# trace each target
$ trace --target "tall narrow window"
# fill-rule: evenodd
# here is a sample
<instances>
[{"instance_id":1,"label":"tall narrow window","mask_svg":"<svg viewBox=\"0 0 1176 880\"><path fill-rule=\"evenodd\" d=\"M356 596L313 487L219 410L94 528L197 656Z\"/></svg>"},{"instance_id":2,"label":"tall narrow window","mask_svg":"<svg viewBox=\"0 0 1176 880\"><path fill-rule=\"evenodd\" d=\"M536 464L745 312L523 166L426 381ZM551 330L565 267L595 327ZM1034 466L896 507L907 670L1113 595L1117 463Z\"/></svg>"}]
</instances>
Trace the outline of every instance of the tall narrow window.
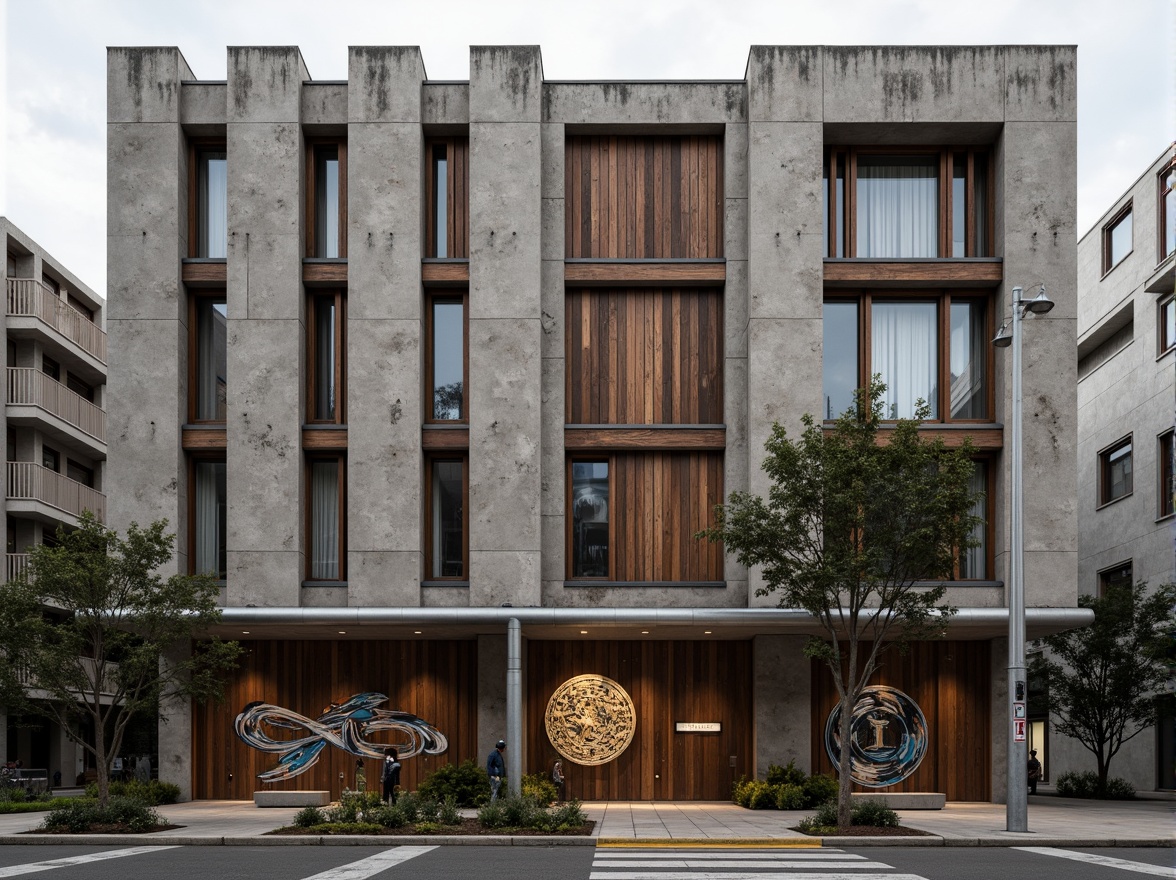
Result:
<instances>
[{"instance_id":1,"label":"tall narrow window","mask_svg":"<svg viewBox=\"0 0 1176 880\"><path fill-rule=\"evenodd\" d=\"M572 552L571 573L574 578L588 577L607 578L610 572L609 561L610 538L609 527L609 461L572 461L571 469Z\"/></svg>"},{"instance_id":2,"label":"tall narrow window","mask_svg":"<svg viewBox=\"0 0 1176 880\"><path fill-rule=\"evenodd\" d=\"M950 307L949 367L950 395L950 412L953 420L984 419L987 412L987 391L985 379L989 347L987 343L987 329L984 300L953 300Z\"/></svg>"},{"instance_id":3,"label":"tall narrow window","mask_svg":"<svg viewBox=\"0 0 1176 880\"><path fill-rule=\"evenodd\" d=\"M971 537L978 543L961 554L959 564L959 578L965 580L982 580L988 578L988 524L989 518L987 464L976 460L968 488L977 497L970 512L981 519L973 529Z\"/></svg>"},{"instance_id":4,"label":"tall narrow window","mask_svg":"<svg viewBox=\"0 0 1176 880\"><path fill-rule=\"evenodd\" d=\"M432 159L434 196L432 210L432 219L434 234L434 251L431 256L439 258L449 257L448 246L448 206L449 202L448 185L448 166L447 145L434 145Z\"/></svg>"},{"instance_id":5,"label":"tall narrow window","mask_svg":"<svg viewBox=\"0 0 1176 880\"><path fill-rule=\"evenodd\" d=\"M343 580L343 567L344 488L343 461L341 456L323 459L313 459L310 464L310 497L309 576L310 580Z\"/></svg>"},{"instance_id":6,"label":"tall narrow window","mask_svg":"<svg viewBox=\"0 0 1176 880\"><path fill-rule=\"evenodd\" d=\"M926 258L938 256L938 204L939 160L937 156L885 156L861 155L857 164L857 256L868 258Z\"/></svg>"},{"instance_id":7,"label":"tall narrow window","mask_svg":"<svg viewBox=\"0 0 1176 880\"><path fill-rule=\"evenodd\" d=\"M428 570L432 579L463 579L467 577L466 561L467 545L466 490L467 484L466 463L464 459L432 459L429 463L429 492L428 505L429 539Z\"/></svg>"},{"instance_id":8,"label":"tall narrow window","mask_svg":"<svg viewBox=\"0 0 1176 880\"><path fill-rule=\"evenodd\" d=\"M972 210L974 249L970 256L984 257L993 255L989 232L989 220L992 214L989 207L988 160L986 153L977 152L972 154L973 162Z\"/></svg>"},{"instance_id":9,"label":"tall narrow window","mask_svg":"<svg viewBox=\"0 0 1176 880\"><path fill-rule=\"evenodd\" d=\"M1176 347L1176 297L1170 294L1165 298L1161 299L1157 304L1158 312L1157 328L1158 332L1158 340L1157 357L1161 356Z\"/></svg>"},{"instance_id":10,"label":"tall narrow window","mask_svg":"<svg viewBox=\"0 0 1176 880\"><path fill-rule=\"evenodd\" d=\"M1103 273L1109 272L1131 252L1133 245L1133 235L1132 206L1129 202L1103 229Z\"/></svg>"},{"instance_id":11,"label":"tall narrow window","mask_svg":"<svg viewBox=\"0 0 1176 880\"><path fill-rule=\"evenodd\" d=\"M824 420L836 419L847 410L855 406L855 391L860 385L858 330L858 303L851 301L831 301L825 303L823 309L823 360Z\"/></svg>"},{"instance_id":12,"label":"tall narrow window","mask_svg":"<svg viewBox=\"0 0 1176 880\"><path fill-rule=\"evenodd\" d=\"M435 297L430 300L431 333L430 338L431 352L429 371L431 406L430 421L465 421L468 417L464 392L466 385L466 331L464 298L446 297Z\"/></svg>"},{"instance_id":13,"label":"tall narrow window","mask_svg":"<svg viewBox=\"0 0 1176 880\"><path fill-rule=\"evenodd\" d=\"M1159 235L1160 251L1159 258L1161 262L1176 251L1176 164L1166 169L1160 174L1159 216Z\"/></svg>"},{"instance_id":14,"label":"tall narrow window","mask_svg":"<svg viewBox=\"0 0 1176 880\"><path fill-rule=\"evenodd\" d=\"M914 416L920 399L930 406L930 418L938 419L938 349L937 304L933 302L909 302L875 301L872 306L871 323L872 350L871 355L871 371L880 374L887 387L883 399L884 419L906 419Z\"/></svg>"},{"instance_id":15,"label":"tall narrow window","mask_svg":"<svg viewBox=\"0 0 1176 880\"><path fill-rule=\"evenodd\" d=\"M345 298L341 291L313 291L308 305L309 379L308 400L311 406L307 421L319 423L345 424L343 408L345 376Z\"/></svg>"},{"instance_id":16,"label":"tall narrow window","mask_svg":"<svg viewBox=\"0 0 1176 880\"><path fill-rule=\"evenodd\" d=\"M197 168L196 191L196 257L223 259L227 257L227 152L222 148L198 150L196 154Z\"/></svg>"},{"instance_id":17,"label":"tall narrow window","mask_svg":"<svg viewBox=\"0 0 1176 880\"><path fill-rule=\"evenodd\" d=\"M1104 450L1099 455L1100 487L1099 504L1106 504L1131 494L1133 487L1132 438L1129 436Z\"/></svg>"},{"instance_id":18,"label":"tall narrow window","mask_svg":"<svg viewBox=\"0 0 1176 880\"><path fill-rule=\"evenodd\" d=\"M227 308L223 294L194 297L194 338L192 342L195 387L192 396L191 416L194 421L224 422L226 418L227 388L226 384L227 362Z\"/></svg>"},{"instance_id":19,"label":"tall narrow window","mask_svg":"<svg viewBox=\"0 0 1176 880\"><path fill-rule=\"evenodd\" d=\"M823 193L825 256L840 258L845 256L845 175L846 163L845 154L837 151L829 151L826 155L824 168Z\"/></svg>"},{"instance_id":20,"label":"tall narrow window","mask_svg":"<svg viewBox=\"0 0 1176 880\"><path fill-rule=\"evenodd\" d=\"M309 232L307 240L307 255L314 258L346 258L346 142L339 140L327 142L312 142L308 145L307 158L309 171L307 225Z\"/></svg>"},{"instance_id":21,"label":"tall narrow window","mask_svg":"<svg viewBox=\"0 0 1176 880\"><path fill-rule=\"evenodd\" d=\"M1160 518L1171 516L1176 510L1176 441L1176 432L1169 430L1158 437L1157 463L1158 485L1158 514Z\"/></svg>"},{"instance_id":22,"label":"tall narrow window","mask_svg":"<svg viewBox=\"0 0 1176 880\"><path fill-rule=\"evenodd\" d=\"M952 192L952 239L951 257L958 258L967 256L966 249L966 235L967 213L966 193L967 183L967 156L956 153L953 157Z\"/></svg>"},{"instance_id":23,"label":"tall narrow window","mask_svg":"<svg viewBox=\"0 0 1176 880\"><path fill-rule=\"evenodd\" d=\"M192 569L194 573L209 574L223 581L227 574L227 561L226 545L227 523L226 502L227 494L226 465L225 461L197 460L194 464L194 493L192 535Z\"/></svg>"}]
</instances>

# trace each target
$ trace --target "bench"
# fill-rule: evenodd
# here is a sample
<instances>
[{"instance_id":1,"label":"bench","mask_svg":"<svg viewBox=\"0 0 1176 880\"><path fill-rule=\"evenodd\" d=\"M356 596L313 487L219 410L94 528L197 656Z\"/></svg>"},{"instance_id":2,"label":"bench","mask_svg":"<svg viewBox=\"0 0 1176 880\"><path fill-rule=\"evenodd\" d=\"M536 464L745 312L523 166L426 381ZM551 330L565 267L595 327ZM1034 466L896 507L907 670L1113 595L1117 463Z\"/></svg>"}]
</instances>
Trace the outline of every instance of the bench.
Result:
<instances>
[{"instance_id":1,"label":"bench","mask_svg":"<svg viewBox=\"0 0 1176 880\"><path fill-rule=\"evenodd\" d=\"M254 805L260 808L273 807L302 807L311 806L316 807L328 805L331 801L330 791L254 791Z\"/></svg>"},{"instance_id":2,"label":"bench","mask_svg":"<svg viewBox=\"0 0 1176 880\"><path fill-rule=\"evenodd\" d=\"M862 792L855 792L852 796L854 800L871 800L882 801L888 807L895 810L939 810L944 808L946 801L945 793L893 792L889 793L883 792L872 793Z\"/></svg>"}]
</instances>

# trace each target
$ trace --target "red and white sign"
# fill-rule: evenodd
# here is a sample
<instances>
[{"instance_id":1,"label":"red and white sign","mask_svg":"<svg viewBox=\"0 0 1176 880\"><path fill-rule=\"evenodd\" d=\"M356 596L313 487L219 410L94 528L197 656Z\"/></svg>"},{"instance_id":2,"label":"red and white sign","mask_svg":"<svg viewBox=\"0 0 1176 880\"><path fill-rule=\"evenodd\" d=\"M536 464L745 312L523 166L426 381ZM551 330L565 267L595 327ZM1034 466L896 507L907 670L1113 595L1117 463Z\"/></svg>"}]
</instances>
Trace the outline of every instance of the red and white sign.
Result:
<instances>
[{"instance_id":1,"label":"red and white sign","mask_svg":"<svg viewBox=\"0 0 1176 880\"><path fill-rule=\"evenodd\" d=\"M1023 719L1013 719L1014 742L1026 742L1026 721Z\"/></svg>"}]
</instances>

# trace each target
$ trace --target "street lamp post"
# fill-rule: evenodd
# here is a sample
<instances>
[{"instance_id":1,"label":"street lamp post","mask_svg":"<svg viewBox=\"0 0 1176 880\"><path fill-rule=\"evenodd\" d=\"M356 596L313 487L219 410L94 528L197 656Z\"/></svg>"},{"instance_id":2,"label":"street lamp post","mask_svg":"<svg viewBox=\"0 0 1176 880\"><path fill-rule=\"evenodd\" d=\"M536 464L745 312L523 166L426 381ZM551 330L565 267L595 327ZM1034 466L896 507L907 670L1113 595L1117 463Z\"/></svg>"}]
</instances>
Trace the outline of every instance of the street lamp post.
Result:
<instances>
[{"instance_id":1,"label":"street lamp post","mask_svg":"<svg viewBox=\"0 0 1176 880\"><path fill-rule=\"evenodd\" d=\"M1027 777L1025 639L1024 549L1022 462L1023 458L1022 411L1022 323L1026 313L1045 314L1055 305L1045 294L1045 285L1041 284L1038 295L1031 300L1023 299L1021 286L1012 289L1013 313L1009 321L1002 325L993 343L998 347L1012 346L1012 387L1010 551L1008 600L1009 614L1008 716L1009 720L1006 807L1006 830L1012 832L1028 832L1027 811Z\"/></svg>"}]
</instances>

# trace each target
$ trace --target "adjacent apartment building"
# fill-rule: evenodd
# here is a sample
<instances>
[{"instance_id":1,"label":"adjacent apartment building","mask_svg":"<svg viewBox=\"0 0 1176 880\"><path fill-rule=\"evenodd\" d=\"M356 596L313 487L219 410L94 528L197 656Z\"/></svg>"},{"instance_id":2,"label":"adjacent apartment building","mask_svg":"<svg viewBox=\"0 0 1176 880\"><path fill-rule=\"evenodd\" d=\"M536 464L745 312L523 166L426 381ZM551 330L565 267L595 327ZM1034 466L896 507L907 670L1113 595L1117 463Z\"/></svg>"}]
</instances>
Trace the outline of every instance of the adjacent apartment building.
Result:
<instances>
[{"instance_id":1,"label":"adjacent apartment building","mask_svg":"<svg viewBox=\"0 0 1176 880\"><path fill-rule=\"evenodd\" d=\"M1078 458L1079 594L1099 595L1109 588L1142 580L1154 585L1176 581L1176 511L1174 507L1174 413L1176 409L1176 303L1173 296L1176 266L1176 151L1169 145L1078 243ZM1124 777L1137 789L1176 788L1176 711L1171 693L1160 699L1160 723L1155 732L1145 731L1126 744L1112 766L1112 774ZM1055 768L1090 768L1090 754L1072 741L1060 738L1050 744Z\"/></svg>"},{"instance_id":2,"label":"adjacent apartment building","mask_svg":"<svg viewBox=\"0 0 1176 880\"><path fill-rule=\"evenodd\" d=\"M770 762L829 770L824 725L835 700L830 680L801 653L813 621L756 593L760 579L694 536L732 490L766 491L760 460L774 421L798 431L804 414L837 415L871 374L883 375L891 417L910 416L921 397L933 406L927 431L976 444L976 486L985 490L980 546L961 559L947 598L961 609L944 641L923 643L879 672L877 683L900 689L926 716L926 756L892 790L944 792L950 800L1003 800L1010 724L1006 702L1010 363L990 345L1016 287L1045 283L1056 309L1025 324L1026 575L1029 637L1087 621L1077 608L1075 326L1075 51L1073 47L752 47L743 77L726 81L547 81L538 46L471 47L469 81L430 81L417 47L351 47L346 81L312 80L297 47L229 47L226 81L198 80L176 48L111 48L108 57L108 226L112 399L112 524L167 518L179 532L178 570L215 572L222 581L223 634L249 650L224 706L171 704L160 732L160 773L194 798L247 798L264 786L339 790L356 757L336 746L286 759L306 773L266 783L280 756L258 749L259 702L301 716L299 733L264 728L279 739L313 733L319 748L373 722L370 705L415 715L399 731L409 788L440 763L482 758L502 736L510 773L540 771L569 754L568 795L588 799L726 799L735 776L764 774Z\"/></svg>"},{"instance_id":3,"label":"adjacent apartment building","mask_svg":"<svg viewBox=\"0 0 1176 880\"><path fill-rule=\"evenodd\" d=\"M84 509L106 518L105 471L107 448L105 401L107 362L104 300L36 242L5 218L0 217L0 238L5 250L4 284L6 295L4 322L7 351L4 414L7 448L3 498L7 533L4 577L10 579L25 568L29 546L54 542L58 527L75 527ZM45 719L5 716L0 706L0 754L6 762L20 760L24 768L45 770L50 781L58 771L65 785L72 785L92 762L63 729ZM72 733L92 741L92 731L79 730Z\"/></svg>"}]
</instances>

